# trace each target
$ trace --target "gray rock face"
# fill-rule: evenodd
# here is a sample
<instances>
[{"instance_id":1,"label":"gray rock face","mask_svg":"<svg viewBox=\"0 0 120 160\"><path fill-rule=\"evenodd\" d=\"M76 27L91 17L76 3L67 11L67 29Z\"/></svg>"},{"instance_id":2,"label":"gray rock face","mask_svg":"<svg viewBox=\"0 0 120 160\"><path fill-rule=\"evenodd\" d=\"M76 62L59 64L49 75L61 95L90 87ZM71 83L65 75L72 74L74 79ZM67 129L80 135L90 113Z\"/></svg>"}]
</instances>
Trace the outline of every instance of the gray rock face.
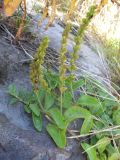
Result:
<instances>
[{"instance_id":1,"label":"gray rock face","mask_svg":"<svg viewBox=\"0 0 120 160\"><path fill-rule=\"evenodd\" d=\"M28 130L23 130L15 125L14 125L6 118L4 114L0 114L0 160L42 160L66 160L71 158L72 154L70 151L56 149L51 140L46 134L47 133L37 133L36 131Z\"/></svg>"}]
</instances>

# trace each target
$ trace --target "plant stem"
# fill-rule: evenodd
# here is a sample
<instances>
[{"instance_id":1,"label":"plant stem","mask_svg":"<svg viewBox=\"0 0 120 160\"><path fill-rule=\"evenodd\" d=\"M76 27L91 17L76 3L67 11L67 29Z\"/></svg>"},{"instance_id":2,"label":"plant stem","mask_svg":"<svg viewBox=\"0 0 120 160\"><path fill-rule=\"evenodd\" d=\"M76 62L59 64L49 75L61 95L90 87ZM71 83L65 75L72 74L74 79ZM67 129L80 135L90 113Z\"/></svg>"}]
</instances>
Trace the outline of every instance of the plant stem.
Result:
<instances>
[{"instance_id":1,"label":"plant stem","mask_svg":"<svg viewBox=\"0 0 120 160\"><path fill-rule=\"evenodd\" d=\"M74 95L72 82L71 83L70 88L71 86L71 91L74 103L75 101L75 96Z\"/></svg>"},{"instance_id":2,"label":"plant stem","mask_svg":"<svg viewBox=\"0 0 120 160\"><path fill-rule=\"evenodd\" d=\"M60 108L61 114L62 116L62 111L63 105L62 107L63 101L63 94L61 93L60 97L61 95L61 103Z\"/></svg>"},{"instance_id":3,"label":"plant stem","mask_svg":"<svg viewBox=\"0 0 120 160\"><path fill-rule=\"evenodd\" d=\"M19 100L17 101L19 101L25 105L30 105L24 101L19 97L10 93L9 93L11 96L17 99Z\"/></svg>"},{"instance_id":4,"label":"plant stem","mask_svg":"<svg viewBox=\"0 0 120 160\"><path fill-rule=\"evenodd\" d=\"M43 112L44 112L44 108L40 100L39 99L37 93L36 95L37 99L40 107L42 111Z\"/></svg>"}]
</instances>

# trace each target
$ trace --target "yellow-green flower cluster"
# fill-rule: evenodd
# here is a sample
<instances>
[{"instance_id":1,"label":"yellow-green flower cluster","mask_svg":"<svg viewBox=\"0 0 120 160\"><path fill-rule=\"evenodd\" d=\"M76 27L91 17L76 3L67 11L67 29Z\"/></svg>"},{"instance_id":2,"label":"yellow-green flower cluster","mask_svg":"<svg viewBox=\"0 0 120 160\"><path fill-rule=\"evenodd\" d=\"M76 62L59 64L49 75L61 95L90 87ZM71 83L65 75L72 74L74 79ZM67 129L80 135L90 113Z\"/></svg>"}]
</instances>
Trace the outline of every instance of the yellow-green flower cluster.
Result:
<instances>
[{"instance_id":1,"label":"yellow-green flower cluster","mask_svg":"<svg viewBox=\"0 0 120 160\"><path fill-rule=\"evenodd\" d=\"M65 74L67 69L66 63L67 59L66 57L67 49L67 41L70 29L71 29L71 25L69 24L67 24L63 32L62 36L61 45L60 55L60 59L59 74L60 81L61 83L60 88L60 92L63 93L66 89L64 83L64 82L66 78Z\"/></svg>"},{"instance_id":2,"label":"yellow-green flower cluster","mask_svg":"<svg viewBox=\"0 0 120 160\"><path fill-rule=\"evenodd\" d=\"M48 89L48 85L44 78L43 71L43 66L42 66L44 62L44 58L46 53L46 48L48 47L48 43L49 41L47 37L44 37L39 47L40 48L38 48L33 61L30 66L30 78L35 92L37 92L39 88L40 84L44 89Z\"/></svg>"},{"instance_id":3,"label":"yellow-green flower cluster","mask_svg":"<svg viewBox=\"0 0 120 160\"><path fill-rule=\"evenodd\" d=\"M73 48L73 52L71 53L70 54L71 57L70 62L70 68L69 66L70 73L76 69L75 62L78 58L78 54L77 53L80 47L81 42L83 38L84 33L86 29L89 24L95 13L96 6L91 6L86 16L87 17L82 20L82 25L81 23L79 30L78 28L78 32L74 39L75 44ZM71 78L74 78L72 75L71 73Z\"/></svg>"}]
</instances>

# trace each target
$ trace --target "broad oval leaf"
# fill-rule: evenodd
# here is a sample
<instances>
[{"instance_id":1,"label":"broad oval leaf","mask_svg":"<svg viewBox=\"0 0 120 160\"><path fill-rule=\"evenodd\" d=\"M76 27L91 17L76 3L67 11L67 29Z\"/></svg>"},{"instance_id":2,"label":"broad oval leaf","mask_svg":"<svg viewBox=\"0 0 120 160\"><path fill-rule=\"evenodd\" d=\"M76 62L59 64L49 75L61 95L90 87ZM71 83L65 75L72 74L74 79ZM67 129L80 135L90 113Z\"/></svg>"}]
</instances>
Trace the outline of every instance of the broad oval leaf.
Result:
<instances>
[{"instance_id":1,"label":"broad oval leaf","mask_svg":"<svg viewBox=\"0 0 120 160\"><path fill-rule=\"evenodd\" d=\"M34 126L35 127L37 131L41 131L42 129L42 119L41 114L38 116L36 116L32 111L32 118Z\"/></svg>"},{"instance_id":2,"label":"broad oval leaf","mask_svg":"<svg viewBox=\"0 0 120 160\"><path fill-rule=\"evenodd\" d=\"M120 125L120 109L116 109L118 110L113 111L113 116L112 119L113 117L113 121L116 125Z\"/></svg>"},{"instance_id":3,"label":"broad oval leaf","mask_svg":"<svg viewBox=\"0 0 120 160\"><path fill-rule=\"evenodd\" d=\"M107 154L105 153L103 153L99 155L99 159L97 160L107 160Z\"/></svg>"},{"instance_id":4,"label":"broad oval leaf","mask_svg":"<svg viewBox=\"0 0 120 160\"><path fill-rule=\"evenodd\" d=\"M108 160L120 160L120 153L113 153L111 157L108 158Z\"/></svg>"},{"instance_id":5,"label":"broad oval leaf","mask_svg":"<svg viewBox=\"0 0 120 160\"><path fill-rule=\"evenodd\" d=\"M22 1L23 0L4 0L4 11L6 16L12 16L15 11L18 7L19 5Z\"/></svg>"},{"instance_id":6,"label":"broad oval leaf","mask_svg":"<svg viewBox=\"0 0 120 160\"><path fill-rule=\"evenodd\" d=\"M108 144L109 146L110 142L110 139L108 137L104 137L101 139L96 143L98 151L100 152L98 153L103 153L105 150Z\"/></svg>"},{"instance_id":7,"label":"broad oval leaf","mask_svg":"<svg viewBox=\"0 0 120 160\"><path fill-rule=\"evenodd\" d=\"M66 145L66 130L62 130L57 127L57 126L52 124L48 124L46 128L48 132L58 147L63 149Z\"/></svg>"},{"instance_id":8,"label":"broad oval leaf","mask_svg":"<svg viewBox=\"0 0 120 160\"><path fill-rule=\"evenodd\" d=\"M74 119L82 118L86 118L92 115L90 113L87 109L82 108L78 106L74 106L70 108L65 111L64 116L66 121L70 122L76 120Z\"/></svg>"},{"instance_id":9,"label":"broad oval leaf","mask_svg":"<svg viewBox=\"0 0 120 160\"><path fill-rule=\"evenodd\" d=\"M90 145L86 143L82 143L81 145L83 149L84 149L87 154L89 158L89 160L98 160L96 150L94 146L94 148Z\"/></svg>"},{"instance_id":10,"label":"broad oval leaf","mask_svg":"<svg viewBox=\"0 0 120 160\"><path fill-rule=\"evenodd\" d=\"M35 103L36 104L30 104L29 107L36 116L39 116L40 114L40 110L39 106Z\"/></svg>"},{"instance_id":11,"label":"broad oval leaf","mask_svg":"<svg viewBox=\"0 0 120 160\"><path fill-rule=\"evenodd\" d=\"M78 88L82 87L85 83L86 82L82 79L81 79L77 81L74 81L72 85L72 89L75 90Z\"/></svg>"},{"instance_id":12,"label":"broad oval leaf","mask_svg":"<svg viewBox=\"0 0 120 160\"><path fill-rule=\"evenodd\" d=\"M45 97L45 101L44 106L45 104L45 109L48 110L51 106L52 108L52 106L54 103L54 99L53 95L49 94L51 93L46 93Z\"/></svg>"},{"instance_id":13,"label":"broad oval leaf","mask_svg":"<svg viewBox=\"0 0 120 160\"><path fill-rule=\"evenodd\" d=\"M107 154L111 156L111 153L115 153L116 152L116 148L114 148L114 147L111 143L107 146L106 151L109 153Z\"/></svg>"},{"instance_id":14,"label":"broad oval leaf","mask_svg":"<svg viewBox=\"0 0 120 160\"><path fill-rule=\"evenodd\" d=\"M15 105L18 101L18 99L16 98L11 98L10 105Z\"/></svg>"},{"instance_id":15,"label":"broad oval leaf","mask_svg":"<svg viewBox=\"0 0 120 160\"><path fill-rule=\"evenodd\" d=\"M63 107L66 108L70 108L72 104L72 96L70 92L68 91L64 93L63 100Z\"/></svg>"},{"instance_id":16,"label":"broad oval leaf","mask_svg":"<svg viewBox=\"0 0 120 160\"><path fill-rule=\"evenodd\" d=\"M97 98L87 95L83 95L78 99L77 103L84 106L92 106L90 107L98 105L99 103L97 99Z\"/></svg>"},{"instance_id":17,"label":"broad oval leaf","mask_svg":"<svg viewBox=\"0 0 120 160\"><path fill-rule=\"evenodd\" d=\"M113 97L110 97L110 99L105 99L103 103L106 107L110 107L111 105L111 107L116 106L120 106L120 104L113 99ZM108 98L109 98L109 97L108 96Z\"/></svg>"},{"instance_id":18,"label":"broad oval leaf","mask_svg":"<svg viewBox=\"0 0 120 160\"><path fill-rule=\"evenodd\" d=\"M85 134L89 133L92 128L94 123L93 124L93 120L92 116L90 116L86 118L85 119L82 125L80 132L80 134Z\"/></svg>"},{"instance_id":19,"label":"broad oval leaf","mask_svg":"<svg viewBox=\"0 0 120 160\"><path fill-rule=\"evenodd\" d=\"M67 126L63 116L62 117L61 113L58 108L53 108L48 111L48 115L54 120L58 127L58 128L63 129L67 128L65 127Z\"/></svg>"},{"instance_id":20,"label":"broad oval leaf","mask_svg":"<svg viewBox=\"0 0 120 160\"><path fill-rule=\"evenodd\" d=\"M42 102L45 96L45 92L43 88L41 87L40 86L37 96L37 100L41 101Z\"/></svg>"},{"instance_id":21,"label":"broad oval leaf","mask_svg":"<svg viewBox=\"0 0 120 160\"><path fill-rule=\"evenodd\" d=\"M50 88L53 89L54 89L59 86L59 74L58 73L54 73L50 71L46 71L48 72L45 72L45 77L48 83Z\"/></svg>"},{"instance_id":22,"label":"broad oval leaf","mask_svg":"<svg viewBox=\"0 0 120 160\"><path fill-rule=\"evenodd\" d=\"M25 105L24 108L25 112L27 113L31 113L31 109L30 109L29 105Z\"/></svg>"},{"instance_id":23,"label":"broad oval leaf","mask_svg":"<svg viewBox=\"0 0 120 160\"><path fill-rule=\"evenodd\" d=\"M95 114L99 114L98 115L102 113L104 112L102 111L104 111L102 107L104 107L102 105L97 98L87 95L83 95L78 99L77 104L84 106L86 106L90 109L91 113Z\"/></svg>"},{"instance_id":24,"label":"broad oval leaf","mask_svg":"<svg viewBox=\"0 0 120 160\"><path fill-rule=\"evenodd\" d=\"M104 112L101 116L102 121L106 124L108 124L108 125L113 123L113 121L111 117L107 114L107 111L106 113Z\"/></svg>"},{"instance_id":25,"label":"broad oval leaf","mask_svg":"<svg viewBox=\"0 0 120 160\"><path fill-rule=\"evenodd\" d=\"M15 85L14 84L10 84L12 85L9 85L8 89L8 93L11 95L16 97L17 95L18 97L18 93Z\"/></svg>"}]
</instances>

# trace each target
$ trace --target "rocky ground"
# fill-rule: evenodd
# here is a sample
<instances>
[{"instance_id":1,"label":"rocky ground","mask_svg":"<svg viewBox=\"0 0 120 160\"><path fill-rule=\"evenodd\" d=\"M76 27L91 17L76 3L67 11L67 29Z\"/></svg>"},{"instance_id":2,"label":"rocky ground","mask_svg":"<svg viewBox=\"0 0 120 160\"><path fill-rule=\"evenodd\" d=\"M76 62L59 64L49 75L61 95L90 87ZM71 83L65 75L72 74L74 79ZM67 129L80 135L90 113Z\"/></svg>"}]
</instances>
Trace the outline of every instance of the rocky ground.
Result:
<instances>
[{"instance_id":1,"label":"rocky ground","mask_svg":"<svg viewBox=\"0 0 120 160\"><path fill-rule=\"evenodd\" d=\"M53 62L58 58L57 54L59 54L61 35L63 28L56 23L50 28L46 32L44 29L44 23L41 28L37 28L36 23L32 23L34 25L29 29L37 35L37 40L25 41L20 41L24 49L19 45L14 45L10 39L10 35L4 31L0 29L0 160L85 160L86 156L82 154L82 149L81 149L78 141L73 140L69 140L67 146L65 150L61 150L56 147L51 139L47 134L45 129L40 133L34 130L30 117L24 113L23 107L21 102L14 106L10 105L10 98L7 94L7 88L9 84L14 83L19 88L22 86L29 90L31 89L31 86L29 78L29 64L31 60L30 56L26 55L26 50L29 55L33 55L33 54L36 49L36 41L40 39L46 35L50 38L50 44L47 50L47 56L55 55L51 57L56 57ZM83 70L98 76L99 77L105 78L106 72L107 71L103 69L103 65L99 57L91 48L85 41L80 48L79 55L79 59L77 63L78 69L76 73L79 77L82 73L83 75ZM72 50L73 41L71 35L68 44L68 53ZM46 123L45 119L43 123Z\"/></svg>"}]
</instances>

